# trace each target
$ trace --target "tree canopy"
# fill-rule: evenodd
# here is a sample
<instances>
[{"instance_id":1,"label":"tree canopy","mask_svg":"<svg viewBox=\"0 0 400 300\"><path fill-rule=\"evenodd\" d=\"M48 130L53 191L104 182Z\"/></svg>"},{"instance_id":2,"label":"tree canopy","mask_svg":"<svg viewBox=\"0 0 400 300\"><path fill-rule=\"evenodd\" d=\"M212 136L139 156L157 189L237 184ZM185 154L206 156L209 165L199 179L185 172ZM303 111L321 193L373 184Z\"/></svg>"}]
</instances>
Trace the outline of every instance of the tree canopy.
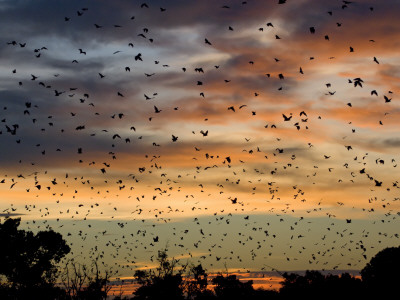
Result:
<instances>
[{"instance_id":1,"label":"tree canopy","mask_svg":"<svg viewBox=\"0 0 400 300\"><path fill-rule=\"evenodd\" d=\"M390 294L394 292L398 292L398 285L400 281L400 275L399 271L400 267L400 246L398 247L394 247L386 248L376 254L365 267L361 270L361 274L362 280L366 286L368 290L377 293L386 293Z\"/></svg>"},{"instance_id":2,"label":"tree canopy","mask_svg":"<svg viewBox=\"0 0 400 300\"><path fill-rule=\"evenodd\" d=\"M140 285L140 287L136 290L134 299L149 299L147 300L155 299L184 299L183 294L183 280L182 276L185 268L178 268L176 259L168 260L167 250L158 251L158 258L159 266L156 271L150 270L149 271L137 270L134 275Z\"/></svg>"},{"instance_id":3,"label":"tree canopy","mask_svg":"<svg viewBox=\"0 0 400 300\"><path fill-rule=\"evenodd\" d=\"M4 245L0 249L0 272L2 287L7 287L9 291L14 291L17 293L26 293L31 294L38 290L49 289L53 286L58 275L58 270L57 265L64 256L70 252L70 248L66 243L61 234L57 233L52 230L46 231L41 231L36 234L32 232L19 229L21 218L16 219L8 218L0 225L0 239Z\"/></svg>"},{"instance_id":4,"label":"tree canopy","mask_svg":"<svg viewBox=\"0 0 400 300\"><path fill-rule=\"evenodd\" d=\"M328 295L332 297L340 297L344 295L347 297L358 297L362 294L363 288L361 280L352 276L348 273L344 273L340 275L333 275L331 274L325 275L318 271L311 271L307 270L304 275L301 275L293 273L283 273L284 280L281 284L280 295L287 298L296 297L308 297L322 298Z\"/></svg>"}]
</instances>

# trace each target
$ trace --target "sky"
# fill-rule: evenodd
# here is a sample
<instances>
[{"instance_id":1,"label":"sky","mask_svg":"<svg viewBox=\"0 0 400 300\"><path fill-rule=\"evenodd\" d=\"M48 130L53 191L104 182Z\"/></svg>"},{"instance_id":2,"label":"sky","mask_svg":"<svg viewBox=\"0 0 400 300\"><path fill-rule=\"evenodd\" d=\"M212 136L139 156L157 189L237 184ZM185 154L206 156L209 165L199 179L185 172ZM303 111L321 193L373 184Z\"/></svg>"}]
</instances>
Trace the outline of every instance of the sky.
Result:
<instances>
[{"instance_id":1,"label":"sky","mask_svg":"<svg viewBox=\"0 0 400 300\"><path fill-rule=\"evenodd\" d=\"M278 0L258 1L196 1L192 0L154 1L39 1L1 0L0 5L0 217L21 216L23 228L35 231L51 229L61 233L72 247L70 256L83 261L100 255L105 268L112 268L118 278L131 278L135 270L153 268L158 251L167 248L169 256L195 264L201 263L209 272L243 272L249 278L268 272L299 270L340 270L358 272L381 249L399 244L399 194L400 106L398 97L400 80L398 51L400 42L399 5L396 0L374 1L289 0L280 5Z\"/></svg>"}]
</instances>

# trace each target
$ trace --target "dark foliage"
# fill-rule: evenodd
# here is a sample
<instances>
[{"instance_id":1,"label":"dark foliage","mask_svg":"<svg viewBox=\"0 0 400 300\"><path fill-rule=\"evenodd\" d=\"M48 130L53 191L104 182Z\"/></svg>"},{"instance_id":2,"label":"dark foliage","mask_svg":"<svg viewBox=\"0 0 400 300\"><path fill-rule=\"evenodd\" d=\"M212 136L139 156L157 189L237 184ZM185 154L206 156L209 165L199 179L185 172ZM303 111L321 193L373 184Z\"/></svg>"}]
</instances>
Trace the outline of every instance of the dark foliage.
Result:
<instances>
[{"instance_id":1,"label":"dark foliage","mask_svg":"<svg viewBox=\"0 0 400 300\"><path fill-rule=\"evenodd\" d=\"M185 281L185 286L186 298L192 300L200 300L215 299L214 293L208 288L208 276L207 272L203 268L201 264L191 267Z\"/></svg>"},{"instance_id":2,"label":"dark foliage","mask_svg":"<svg viewBox=\"0 0 400 300\"><path fill-rule=\"evenodd\" d=\"M293 273L283 273L284 280L282 283L282 287L280 290L280 295L284 298L300 297L301 298L310 298L314 299L327 297L328 296L333 298L346 296L347 297L360 297L363 293L363 286L361 280L354 277L346 273L342 274L341 276L335 275L324 275L318 271L306 271L305 275L303 276Z\"/></svg>"},{"instance_id":3,"label":"dark foliage","mask_svg":"<svg viewBox=\"0 0 400 300\"><path fill-rule=\"evenodd\" d=\"M383 250L376 254L370 261L361 271L362 280L366 287L369 293L384 295L398 294L399 290L398 284L400 283L400 275L399 271L400 267L400 247L391 247Z\"/></svg>"},{"instance_id":4,"label":"dark foliage","mask_svg":"<svg viewBox=\"0 0 400 300\"><path fill-rule=\"evenodd\" d=\"M159 267L154 272L153 270L145 271L139 270L135 272L134 276L137 280L140 286L135 292L134 299L145 299L149 300L164 299L184 299L183 292L183 286L184 284L183 279L184 267L178 268L176 259L168 260L167 249L162 251L159 251L158 256Z\"/></svg>"},{"instance_id":5,"label":"dark foliage","mask_svg":"<svg viewBox=\"0 0 400 300\"><path fill-rule=\"evenodd\" d=\"M87 286L77 293L77 295L76 299L95 300L99 300L106 299L107 297L107 292L108 291L103 288L107 285L107 280L103 278L100 278L90 282L88 286Z\"/></svg>"},{"instance_id":6,"label":"dark foliage","mask_svg":"<svg viewBox=\"0 0 400 300\"><path fill-rule=\"evenodd\" d=\"M0 250L1 299L13 298L24 299L34 299L40 295L40 299L54 299L62 293L59 288L54 287L58 274L58 269L56 265L64 256L70 252L70 248L60 234L53 231L40 231L36 235L31 232L18 229L21 220L8 218L0 225L0 239L3 245Z\"/></svg>"},{"instance_id":7,"label":"dark foliage","mask_svg":"<svg viewBox=\"0 0 400 300\"><path fill-rule=\"evenodd\" d=\"M216 285L214 289L216 295L218 299L222 299L226 300L231 299L243 299L247 297L250 298L254 296L254 289L252 285L253 281L251 280L246 282L242 282L236 278L236 275L230 275L224 276L220 274L212 279L212 283Z\"/></svg>"}]
</instances>

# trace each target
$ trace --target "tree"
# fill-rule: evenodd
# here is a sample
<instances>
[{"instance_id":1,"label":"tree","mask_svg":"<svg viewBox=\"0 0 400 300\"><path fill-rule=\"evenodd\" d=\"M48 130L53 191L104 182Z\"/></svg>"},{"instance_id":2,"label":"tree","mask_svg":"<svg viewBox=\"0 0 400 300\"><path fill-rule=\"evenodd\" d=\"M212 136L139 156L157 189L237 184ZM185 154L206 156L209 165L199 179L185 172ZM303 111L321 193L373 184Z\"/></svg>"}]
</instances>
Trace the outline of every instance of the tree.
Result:
<instances>
[{"instance_id":1,"label":"tree","mask_svg":"<svg viewBox=\"0 0 400 300\"><path fill-rule=\"evenodd\" d=\"M363 288L361 280L354 277L347 273L340 274L341 276L329 274L330 275L324 275L318 271L306 271L305 276L293 273L283 273L284 280L281 284L280 295L285 298L297 297L304 298L322 298L328 296L332 298L341 297L351 298L352 297L359 298L363 293Z\"/></svg>"},{"instance_id":2,"label":"tree","mask_svg":"<svg viewBox=\"0 0 400 300\"><path fill-rule=\"evenodd\" d=\"M387 248L381 251L375 255L365 267L361 270L361 274L362 280L368 291L371 292L381 294L389 294L398 293L399 289L398 285L400 281L400 275L399 271L400 267L400 246L396 247Z\"/></svg>"},{"instance_id":3,"label":"tree","mask_svg":"<svg viewBox=\"0 0 400 300\"><path fill-rule=\"evenodd\" d=\"M199 300L214 299L215 297L214 293L208 288L208 275L200 263L199 265L191 267L185 279L185 288L186 298L192 300Z\"/></svg>"},{"instance_id":4,"label":"tree","mask_svg":"<svg viewBox=\"0 0 400 300\"><path fill-rule=\"evenodd\" d=\"M72 299L99 300L106 299L111 287L109 284L109 279L112 274L110 271L101 272L98 266L98 259L93 259L91 265L81 264L73 258L67 262L61 275L62 282L67 295Z\"/></svg>"},{"instance_id":5,"label":"tree","mask_svg":"<svg viewBox=\"0 0 400 300\"><path fill-rule=\"evenodd\" d=\"M251 298L254 300L266 300L281 299L278 291L274 290L261 288L258 288L254 290L254 296Z\"/></svg>"},{"instance_id":6,"label":"tree","mask_svg":"<svg viewBox=\"0 0 400 300\"><path fill-rule=\"evenodd\" d=\"M155 271L151 270L147 271L139 270L135 272L134 276L140 286L134 293L134 299L158 300L159 299L173 299L175 300L184 299L183 290L183 276L186 266L182 266L177 270L178 261L173 258L172 260L168 260L167 249L159 251L157 261L159 262L159 266Z\"/></svg>"},{"instance_id":7,"label":"tree","mask_svg":"<svg viewBox=\"0 0 400 300\"><path fill-rule=\"evenodd\" d=\"M211 280L215 285L214 291L218 299L230 299L230 300L251 298L254 294L253 282L254 281L250 280L246 282L242 282L238 279L237 279L236 275L231 275L223 276L221 273Z\"/></svg>"},{"instance_id":8,"label":"tree","mask_svg":"<svg viewBox=\"0 0 400 300\"><path fill-rule=\"evenodd\" d=\"M55 294L60 294L61 290L54 285L58 275L58 270L57 265L64 256L70 252L70 248L60 234L52 230L46 231L41 231L36 234L32 232L18 229L21 219L6 218L3 224L0 223L0 239L3 245L0 249L0 273L2 284L2 293L8 295L5 297L13 297L22 298L27 297L31 299L35 298L35 295L41 295L40 299L52 299L56 298Z\"/></svg>"}]
</instances>

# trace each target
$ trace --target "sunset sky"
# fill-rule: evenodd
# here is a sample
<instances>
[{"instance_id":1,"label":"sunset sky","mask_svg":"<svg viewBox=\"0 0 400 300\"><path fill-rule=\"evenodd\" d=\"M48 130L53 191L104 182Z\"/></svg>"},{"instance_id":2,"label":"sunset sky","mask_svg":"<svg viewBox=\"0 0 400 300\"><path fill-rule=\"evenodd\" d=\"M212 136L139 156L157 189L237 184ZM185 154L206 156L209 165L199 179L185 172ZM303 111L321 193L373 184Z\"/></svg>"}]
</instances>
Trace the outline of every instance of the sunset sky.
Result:
<instances>
[{"instance_id":1,"label":"sunset sky","mask_svg":"<svg viewBox=\"0 0 400 300\"><path fill-rule=\"evenodd\" d=\"M400 181L399 171L400 129L400 30L398 1L357 0L347 4L334 0L288 0L282 5L278 0L218 1L173 0L155 1L100 1L0 0L0 7L0 196L0 216L21 216L24 229L41 230L51 228L63 235L72 246L70 257L84 260L100 255L106 267L115 270L119 278L131 278L135 270L154 267L158 250L168 248L168 254L184 262L201 263L209 272L230 271L260 276L264 272L271 278L276 270L360 270L382 248L399 245Z\"/></svg>"}]
</instances>

